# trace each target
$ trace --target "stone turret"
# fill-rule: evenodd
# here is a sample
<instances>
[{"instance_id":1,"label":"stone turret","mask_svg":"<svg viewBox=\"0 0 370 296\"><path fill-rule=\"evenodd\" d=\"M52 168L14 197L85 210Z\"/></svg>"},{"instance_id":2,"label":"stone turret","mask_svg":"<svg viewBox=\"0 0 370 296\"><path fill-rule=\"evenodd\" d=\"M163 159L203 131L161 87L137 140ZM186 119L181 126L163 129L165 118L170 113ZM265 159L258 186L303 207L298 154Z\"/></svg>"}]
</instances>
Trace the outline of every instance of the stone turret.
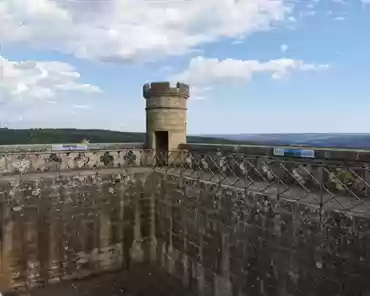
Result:
<instances>
[{"instance_id":1,"label":"stone turret","mask_svg":"<svg viewBox=\"0 0 370 296\"><path fill-rule=\"evenodd\" d=\"M162 151L172 151L178 149L179 144L186 144L187 126L187 100L189 97L189 86L182 83L177 83L175 87L171 87L170 82L154 82L154 83L143 85L143 95L146 100L146 148L150 149L154 149Z\"/></svg>"}]
</instances>

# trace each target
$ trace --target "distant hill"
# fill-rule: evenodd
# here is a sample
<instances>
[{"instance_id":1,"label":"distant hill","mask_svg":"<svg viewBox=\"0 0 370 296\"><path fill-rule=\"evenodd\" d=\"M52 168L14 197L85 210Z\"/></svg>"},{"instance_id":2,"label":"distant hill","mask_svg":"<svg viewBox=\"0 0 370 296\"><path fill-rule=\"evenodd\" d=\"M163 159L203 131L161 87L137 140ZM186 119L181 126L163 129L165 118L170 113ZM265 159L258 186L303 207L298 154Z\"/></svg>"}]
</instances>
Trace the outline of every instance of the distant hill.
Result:
<instances>
[{"instance_id":1,"label":"distant hill","mask_svg":"<svg viewBox=\"0 0 370 296\"><path fill-rule=\"evenodd\" d=\"M79 143L86 139L91 143L122 143L127 142L142 143L145 139L145 133L141 133L125 132L105 130L89 129L14 129L0 128L0 145L43 144L66 143ZM190 143L201 143L224 144L235 144L240 142L227 139L207 137L189 136L187 141Z\"/></svg>"},{"instance_id":2,"label":"distant hill","mask_svg":"<svg viewBox=\"0 0 370 296\"><path fill-rule=\"evenodd\" d=\"M301 134L249 134L188 136L188 143L225 144L263 145L280 146L299 146L341 148L370 149L370 134L334 134L305 133ZM141 143L145 141L145 133L124 132L107 130L89 129L14 129L0 128L0 145L13 145L71 143L80 143L84 140L88 140L91 143Z\"/></svg>"},{"instance_id":3,"label":"distant hill","mask_svg":"<svg viewBox=\"0 0 370 296\"><path fill-rule=\"evenodd\" d=\"M267 145L280 146L278 145L295 146L324 147L350 148L365 149L370 149L370 134L363 134L329 133L303 133L301 134L293 133L291 134L246 134L224 135L212 135L212 137L217 137L234 141L253 144Z\"/></svg>"}]
</instances>

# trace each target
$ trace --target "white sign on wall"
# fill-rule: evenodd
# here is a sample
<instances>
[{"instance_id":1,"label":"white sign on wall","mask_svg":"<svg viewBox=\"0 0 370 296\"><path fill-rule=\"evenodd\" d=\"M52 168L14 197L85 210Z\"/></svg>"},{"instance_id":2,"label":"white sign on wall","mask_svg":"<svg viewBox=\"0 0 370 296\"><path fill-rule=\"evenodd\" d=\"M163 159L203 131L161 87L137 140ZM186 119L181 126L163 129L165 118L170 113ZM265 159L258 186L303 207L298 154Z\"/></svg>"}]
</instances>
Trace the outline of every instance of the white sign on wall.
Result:
<instances>
[{"instance_id":1,"label":"white sign on wall","mask_svg":"<svg viewBox=\"0 0 370 296\"><path fill-rule=\"evenodd\" d=\"M314 158L315 156L315 152L314 150L302 149L296 149L278 148L274 148L273 153L276 156L290 156L306 158Z\"/></svg>"}]
</instances>

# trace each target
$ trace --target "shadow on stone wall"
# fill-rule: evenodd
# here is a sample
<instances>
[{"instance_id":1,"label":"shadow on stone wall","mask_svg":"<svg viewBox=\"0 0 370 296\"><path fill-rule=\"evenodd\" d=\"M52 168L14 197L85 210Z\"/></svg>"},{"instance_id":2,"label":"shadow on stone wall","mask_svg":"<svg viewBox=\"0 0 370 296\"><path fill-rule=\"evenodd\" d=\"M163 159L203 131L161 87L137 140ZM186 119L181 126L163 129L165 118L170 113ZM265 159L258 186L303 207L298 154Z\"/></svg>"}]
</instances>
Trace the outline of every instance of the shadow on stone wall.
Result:
<instances>
[{"instance_id":1,"label":"shadow on stone wall","mask_svg":"<svg viewBox=\"0 0 370 296\"><path fill-rule=\"evenodd\" d=\"M76 278L80 278L107 271L126 269L136 262L145 262L151 259L150 249L152 204L151 198L152 182L146 173L125 172L116 171L94 173L93 171L78 174L44 175L40 178L39 176L25 175L21 179L16 176L0 179L1 203L1 254L0 258L1 268L0 273L2 280L0 290L26 290L36 287Z\"/></svg>"},{"instance_id":2,"label":"shadow on stone wall","mask_svg":"<svg viewBox=\"0 0 370 296\"><path fill-rule=\"evenodd\" d=\"M161 266L173 275L181 279L183 283L205 295L254 295L272 295L276 296L299 295L311 296L360 295L370 295L370 283L367 278L370 271L370 218L329 211L321 212L317 206L309 205L290 200L282 200L278 201L270 196L179 177L157 173L156 178L156 232L158 259Z\"/></svg>"}]
</instances>

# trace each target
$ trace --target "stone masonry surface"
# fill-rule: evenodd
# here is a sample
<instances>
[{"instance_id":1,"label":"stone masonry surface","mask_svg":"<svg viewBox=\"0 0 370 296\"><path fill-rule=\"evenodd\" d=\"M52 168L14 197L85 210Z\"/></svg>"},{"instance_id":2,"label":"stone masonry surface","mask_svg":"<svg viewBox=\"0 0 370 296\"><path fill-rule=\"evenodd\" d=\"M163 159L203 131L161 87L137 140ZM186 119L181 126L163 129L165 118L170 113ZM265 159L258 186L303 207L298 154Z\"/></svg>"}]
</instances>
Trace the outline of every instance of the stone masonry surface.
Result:
<instances>
[{"instance_id":1,"label":"stone masonry surface","mask_svg":"<svg viewBox=\"0 0 370 296\"><path fill-rule=\"evenodd\" d=\"M279 296L296 295L314 296L359 295L370 295L370 222L369 217L362 217L331 211L320 212L317 207L287 200L277 200L266 194L258 194L235 188L220 186L206 182L156 173L155 212L157 248L159 264L169 272L203 295L231 295L235 296L248 295L258 296L273 295Z\"/></svg>"},{"instance_id":2,"label":"stone masonry surface","mask_svg":"<svg viewBox=\"0 0 370 296\"><path fill-rule=\"evenodd\" d=\"M285 195L289 194L294 199L302 199L308 196L318 202L326 202L324 194L332 201L325 203L326 207L333 203L337 205L352 204L356 209L367 204L366 200L370 195L370 165L366 162L342 162L334 161L285 159L268 156L259 156L240 153L195 151L185 151L167 153L169 172L177 171L182 174L189 172L198 178L209 178L214 182L230 183L228 185L247 186L251 190L264 191L273 191L280 187ZM22 153L0 154L0 175L22 174L58 171L62 172L67 171L95 170L111 168L152 168L160 164L160 158L153 150L133 149L91 151L77 152L58 152ZM365 210L369 210L370 206L367 206Z\"/></svg>"},{"instance_id":3,"label":"stone masonry surface","mask_svg":"<svg viewBox=\"0 0 370 296\"><path fill-rule=\"evenodd\" d=\"M89 277L81 280L65 281L58 284L49 286L45 288L40 288L30 291L30 296L115 296L193 296L193 294L183 287L180 281L154 266L139 266L133 266L130 270L119 271L112 273L107 273L96 276ZM5 296L19 296L14 293Z\"/></svg>"},{"instance_id":4,"label":"stone masonry surface","mask_svg":"<svg viewBox=\"0 0 370 296\"><path fill-rule=\"evenodd\" d=\"M186 142L187 128L187 100L189 97L189 86L178 82L173 88L168 82L158 82L156 83L146 84L143 88L143 95L146 100L146 126L147 132L146 148L157 149L157 145L159 140L156 135L157 132L168 132L168 140L167 142L169 150L177 150L179 145Z\"/></svg>"},{"instance_id":5,"label":"stone masonry surface","mask_svg":"<svg viewBox=\"0 0 370 296\"><path fill-rule=\"evenodd\" d=\"M153 161L153 152L151 151L140 149L124 149L120 150L113 150L69 152L43 152L10 153L0 154L0 175L19 173L42 172L74 170L80 170L106 168L116 168L132 166L138 166L153 165L149 161Z\"/></svg>"},{"instance_id":6,"label":"stone masonry surface","mask_svg":"<svg viewBox=\"0 0 370 296\"><path fill-rule=\"evenodd\" d=\"M170 160L164 168L151 150L128 150L118 151L99 151L4 155L0 185L1 224L0 289L17 291L32 290L37 287L78 279L108 271L134 270L138 264L157 267L177 278L184 287L200 295L239 296L250 295L273 296L306 295L311 296L370 295L368 276L370 267L370 211L344 211L336 206L329 207L330 201L324 198L338 199L342 202L351 199L347 174L340 180L338 166L262 158L231 154L177 152L169 156ZM328 191L320 195L320 186L316 187L312 180L321 180ZM358 178L359 168L339 166ZM305 195L304 187L311 190L311 203ZM367 191L361 190L361 197L366 205ZM366 175L362 174L361 184L367 188ZM289 185L290 191L282 191L283 183ZM279 168L284 168L285 176Z\"/></svg>"},{"instance_id":7,"label":"stone masonry surface","mask_svg":"<svg viewBox=\"0 0 370 296\"><path fill-rule=\"evenodd\" d=\"M151 184L145 171L128 171L108 169L97 172L91 171L58 173L26 174L21 177L15 175L0 178L1 223L1 256L0 289L25 290L38 286L87 276L105 271L129 268L132 264L151 260L150 247L152 207L150 197Z\"/></svg>"}]
</instances>

